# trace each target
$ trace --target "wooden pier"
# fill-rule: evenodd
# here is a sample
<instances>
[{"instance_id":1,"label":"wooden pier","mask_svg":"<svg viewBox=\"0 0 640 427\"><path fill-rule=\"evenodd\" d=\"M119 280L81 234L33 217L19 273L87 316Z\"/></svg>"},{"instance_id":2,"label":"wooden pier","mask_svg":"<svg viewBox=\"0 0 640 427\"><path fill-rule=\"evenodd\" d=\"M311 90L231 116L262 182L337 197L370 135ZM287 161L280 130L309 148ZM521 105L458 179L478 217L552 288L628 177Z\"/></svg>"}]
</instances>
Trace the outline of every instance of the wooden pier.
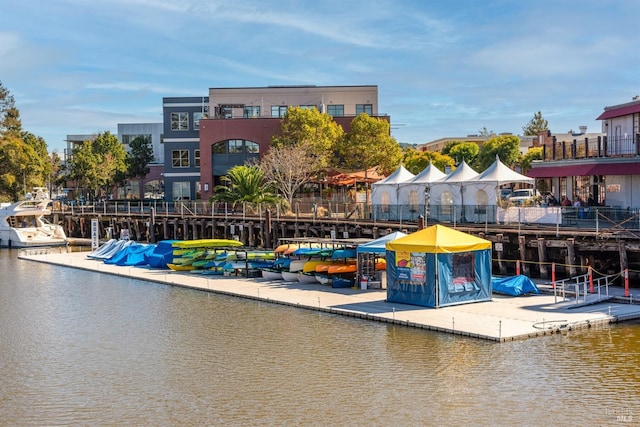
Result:
<instances>
[{"instance_id":1,"label":"wooden pier","mask_svg":"<svg viewBox=\"0 0 640 427\"><path fill-rule=\"evenodd\" d=\"M100 239L119 237L122 230L128 230L131 239L142 242L156 242L162 240L184 240L206 238L237 239L247 246L261 248L275 248L280 240L289 238L376 239L394 231L413 232L425 225L420 222L390 222L343 218L316 217L312 215L276 216L267 210L256 215L236 214L196 213L151 211L101 212L95 208L64 213L54 212L53 221L62 225L70 238L91 238L91 220L98 219ZM620 273L627 269L631 286L640 286L640 233L636 230L613 227L598 229L586 226L561 226L505 224L448 223L444 225L493 241L493 268L496 274L511 275L519 271L533 278L551 280L553 275L558 279L586 273L590 266L594 274L605 275Z\"/></svg>"}]
</instances>

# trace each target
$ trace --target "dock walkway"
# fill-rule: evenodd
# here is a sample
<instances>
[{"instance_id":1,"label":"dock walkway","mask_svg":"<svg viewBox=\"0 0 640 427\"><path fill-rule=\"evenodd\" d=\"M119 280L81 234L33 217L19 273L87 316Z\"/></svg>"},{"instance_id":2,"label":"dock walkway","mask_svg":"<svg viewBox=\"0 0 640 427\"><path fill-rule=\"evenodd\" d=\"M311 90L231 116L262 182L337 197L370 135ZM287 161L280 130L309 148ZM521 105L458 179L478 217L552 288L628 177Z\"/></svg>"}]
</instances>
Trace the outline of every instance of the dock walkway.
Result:
<instances>
[{"instance_id":1,"label":"dock walkway","mask_svg":"<svg viewBox=\"0 0 640 427\"><path fill-rule=\"evenodd\" d=\"M449 333L501 342L566 332L582 328L587 328L640 318L640 305L607 301L586 306L576 307L571 304L559 304L553 294L545 293L516 297L493 295L492 301L450 306L437 309L403 304L386 302L386 290L366 290L347 288L332 288L318 284L304 284L253 278L205 275L144 267L125 267L106 264L86 257L86 252L56 253L25 252L20 255L22 259L81 269L170 285L264 301L369 320Z\"/></svg>"}]
</instances>

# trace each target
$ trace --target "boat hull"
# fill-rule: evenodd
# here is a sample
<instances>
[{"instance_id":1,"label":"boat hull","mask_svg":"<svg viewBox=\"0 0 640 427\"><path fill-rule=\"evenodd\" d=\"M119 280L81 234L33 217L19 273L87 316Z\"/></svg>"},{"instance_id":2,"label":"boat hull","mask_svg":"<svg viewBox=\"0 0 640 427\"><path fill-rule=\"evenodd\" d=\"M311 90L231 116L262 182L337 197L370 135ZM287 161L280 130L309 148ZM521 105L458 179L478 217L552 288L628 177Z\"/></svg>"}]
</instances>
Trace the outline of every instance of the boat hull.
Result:
<instances>
[{"instance_id":1,"label":"boat hull","mask_svg":"<svg viewBox=\"0 0 640 427\"><path fill-rule=\"evenodd\" d=\"M282 273L281 271L277 271L264 269L262 271L262 276L264 279L271 280L283 280Z\"/></svg>"},{"instance_id":2,"label":"boat hull","mask_svg":"<svg viewBox=\"0 0 640 427\"><path fill-rule=\"evenodd\" d=\"M282 278L284 281L291 282L297 282L298 280L298 272L283 271L282 274Z\"/></svg>"},{"instance_id":3,"label":"boat hull","mask_svg":"<svg viewBox=\"0 0 640 427\"><path fill-rule=\"evenodd\" d=\"M17 231L12 229L0 230L0 247L21 248L59 246L64 246L68 244L66 237L56 237L37 229L26 229Z\"/></svg>"}]
</instances>

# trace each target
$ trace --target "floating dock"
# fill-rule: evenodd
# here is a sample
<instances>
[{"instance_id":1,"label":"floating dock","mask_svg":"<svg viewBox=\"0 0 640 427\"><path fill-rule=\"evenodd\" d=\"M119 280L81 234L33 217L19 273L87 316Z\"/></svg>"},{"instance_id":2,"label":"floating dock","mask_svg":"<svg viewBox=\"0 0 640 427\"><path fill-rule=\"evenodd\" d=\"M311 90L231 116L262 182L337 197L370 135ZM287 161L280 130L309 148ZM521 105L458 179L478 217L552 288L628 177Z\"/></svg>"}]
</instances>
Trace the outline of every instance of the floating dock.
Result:
<instances>
[{"instance_id":1,"label":"floating dock","mask_svg":"<svg viewBox=\"0 0 640 427\"><path fill-rule=\"evenodd\" d=\"M212 276L145 267L122 267L87 258L87 252L52 253L41 251L23 251L19 257L23 259L153 282L262 301L374 321L448 333L499 342L511 341L567 332L579 329L605 326L610 324L640 318L640 305L629 303L620 303L610 300L579 305L569 299L563 300L549 293L514 297L494 295L492 301L472 303L445 307L436 309L418 306L386 302L386 290L342 288L333 288L318 284L307 284L230 276Z\"/></svg>"}]
</instances>

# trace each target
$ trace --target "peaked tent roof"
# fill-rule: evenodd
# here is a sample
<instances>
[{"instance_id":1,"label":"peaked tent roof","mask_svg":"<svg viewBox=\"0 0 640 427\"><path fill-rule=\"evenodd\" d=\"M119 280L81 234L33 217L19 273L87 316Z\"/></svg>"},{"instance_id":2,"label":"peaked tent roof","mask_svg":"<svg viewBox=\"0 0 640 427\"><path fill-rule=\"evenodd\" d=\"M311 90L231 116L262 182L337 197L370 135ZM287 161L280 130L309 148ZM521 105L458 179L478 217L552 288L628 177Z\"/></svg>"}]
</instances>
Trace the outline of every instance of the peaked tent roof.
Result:
<instances>
[{"instance_id":1,"label":"peaked tent roof","mask_svg":"<svg viewBox=\"0 0 640 427\"><path fill-rule=\"evenodd\" d=\"M402 164L392 174L382 180L372 184L372 186L376 186L382 184L398 184L406 182L415 177L415 175L407 170Z\"/></svg>"},{"instance_id":2,"label":"peaked tent roof","mask_svg":"<svg viewBox=\"0 0 640 427\"><path fill-rule=\"evenodd\" d=\"M381 237L375 240L357 246L357 253L385 253L386 247L386 243L390 241L395 240L399 238L407 236L407 234L399 231L397 231Z\"/></svg>"},{"instance_id":3,"label":"peaked tent roof","mask_svg":"<svg viewBox=\"0 0 640 427\"><path fill-rule=\"evenodd\" d=\"M437 224L433 226L420 230L405 237L390 241L386 245L386 250L415 252L438 253L455 253L491 249L492 245L490 241Z\"/></svg>"},{"instance_id":4,"label":"peaked tent roof","mask_svg":"<svg viewBox=\"0 0 640 427\"><path fill-rule=\"evenodd\" d=\"M481 174L474 178L473 181L492 182L497 182L498 185L506 183L517 182L521 182L533 184L535 183L535 179L518 173L509 168L501 162L498 156L496 156L496 161L487 169Z\"/></svg>"},{"instance_id":5,"label":"peaked tent roof","mask_svg":"<svg viewBox=\"0 0 640 427\"><path fill-rule=\"evenodd\" d=\"M454 183L468 181L478 176L478 173L474 170L463 160L456 170L449 174L445 178L437 182L448 183Z\"/></svg>"},{"instance_id":6,"label":"peaked tent roof","mask_svg":"<svg viewBox=\"0 0 640 427\"><path fill-rule=\"evenodd\" d=\"M441 171L430 162L428 166L421 172L413 178L406 183L411 184L430 183L444 179L447 175Z\"/></svg>"}]
</instances>

